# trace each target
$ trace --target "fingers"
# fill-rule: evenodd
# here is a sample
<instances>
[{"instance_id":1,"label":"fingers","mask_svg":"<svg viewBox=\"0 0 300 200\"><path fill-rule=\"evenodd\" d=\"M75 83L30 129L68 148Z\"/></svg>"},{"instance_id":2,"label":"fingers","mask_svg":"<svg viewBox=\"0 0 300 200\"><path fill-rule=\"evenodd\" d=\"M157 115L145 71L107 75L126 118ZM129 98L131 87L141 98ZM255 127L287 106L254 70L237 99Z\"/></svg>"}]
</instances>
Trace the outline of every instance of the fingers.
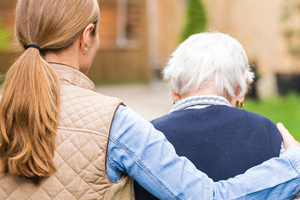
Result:
<instances>
[{"instance_id":1,"label":"fingers","mask_svg":"<svg viewBox=\"0 0 300 200\"><path fill-rule=\"evenodd\" d=\"M298 141L296 141L286 128L284 126L282 123L278 123L277 126L277 127L279 130L282 136L283 140L283 142L285 149L287 149L292 146L296 146L300 147L300 145Z\"/></svg>"},{"instance_id":2,"label":"fingers","mask_svg":"<svg viewBox=\"0 0 300 200\"><path fill-rule=\"evenodd\" d=\"M287 139L291 137L292 137L288 131L284 126L282 123L278 123L277 126L277 127L279 130L283 138L283 139Z\"/></svg>"}]
</instances>

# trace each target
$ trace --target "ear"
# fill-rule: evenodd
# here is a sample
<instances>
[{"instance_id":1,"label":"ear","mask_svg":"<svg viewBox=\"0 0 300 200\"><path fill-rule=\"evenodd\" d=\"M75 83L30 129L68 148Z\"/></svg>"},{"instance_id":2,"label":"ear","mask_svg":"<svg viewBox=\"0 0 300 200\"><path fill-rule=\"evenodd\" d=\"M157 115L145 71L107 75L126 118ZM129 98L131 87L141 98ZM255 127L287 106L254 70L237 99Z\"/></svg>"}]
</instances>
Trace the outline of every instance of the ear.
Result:
<instances>
[{"instance_id":1,"label":"ear","mask_svg":"<svg viewBox=\"0 0 300 200\"><path fill-rule=\"evenodd\" d=\"M172 89L172 99L175 103L176 102L181 99L181 96L177 93L175 93Z\"/></svg>"},{"instance_id":2,"label":"ear","mask_svg":"<svg viewBox=\"0 0 300 200\"><path fill-rule=\"evenodd\" d=\"M241 90L240 86L238 86L235 91L235 97L232 98L230 102L232 107L238 108L236 107L238 107L238 103L243 103L245 99L245 95L241 96L240 97ZM244 78L245 82L247 80L247 76L245 76Z\"/></svg>"},{"instance_id":3,"label":"ear","mask_svg":"<svg viewBox=\"0 0 300 200\"><path fill-rule=\"evenodd\" d=\"M80 44L82 51L86 51L85 50L88 46L89 45L91 32L94 30L95 26L94 24L89 24L85 29L83 32L82 36L81 34Z\"/></svg>"},{"instance_id":4,"label":"ear","mask_svg":"<svg viewBox=\"0 0 300 200\"><path fill-rule=\"evenodd\" d=\"M245 95L241 96L237 96L236 98L239 103L243 103L245 99Z\"/></svg>"},{"instance_id":5,"label":"ear","mask_svg":"<svg viewBox=\"0 0 300 200\"><path fill-rule=\"evenodd\" d=\"M248 79L248 74L247 72L244 76L244 80L247 85Z\"/></svg>"},{"instance_id":6,"label":"ear","mask_svg":"<svg viewBox=\"0 0 300 200\"><path fill-rule=\"evenodd\" d=\"M241 89L239 85L238 87L235 94L236 96L236 98L239 103L243 103L245 99L245 95L241 96L239 96L241 92ZM249 74L245 74L244 79L244 80L247 85L248 75Z\"/></svg>"},{"instance_id":7,"label":"ear","mask_svg":"<svg viewBox=\"0 0 300 200\"><path fill-rule=\"evenodd\" d=\"M23 50L25 50L25 46L18 40L19 45L21 46Z\"/></svg>"}]
</instances>

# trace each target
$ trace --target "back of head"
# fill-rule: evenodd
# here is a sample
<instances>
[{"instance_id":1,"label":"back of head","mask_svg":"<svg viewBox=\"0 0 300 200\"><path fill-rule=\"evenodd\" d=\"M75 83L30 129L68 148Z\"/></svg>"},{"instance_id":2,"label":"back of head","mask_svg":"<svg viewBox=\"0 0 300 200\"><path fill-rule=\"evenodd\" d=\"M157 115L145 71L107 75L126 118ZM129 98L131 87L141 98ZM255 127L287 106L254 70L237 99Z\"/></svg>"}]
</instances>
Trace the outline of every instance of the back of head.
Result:
<instances>
[{"instance_id":1,"label":"back of head","mask_svg":"<svg viewBox=\"0 0 300 200\"><path fill-rule=\"evenodd\" d=\"M88 24L94 23L97 28L99 17L99 8L96 0L18 0L15 13L15 31L18 39L24 47L30 44L38 45L41 49L40 51L36 48L28 48L21 56L11 67L8 72L3 87L2 96L0 102L0 157L2 160L2 166L1 173L10 173L15 176L20 176L29 178L35 180L41 177L46 177L51 175L56 169L53 160L55 145L55 137L58 124L60 100L60 87L58 78L54 70L42 57L49 52L61 52L68 48L82 33Z\"/></svg>"},{"instance_id":2,"label":"back of head","mask_svg":"<svg viewBox=\"0 0 300 200\"><path fill-rule=\"evenodd\" d=\"M204 88L211 84L212 84L220 96L226 91L231 97L235 97L235 90L239 85L241 89L241 96L247 92L248 86L252 81L254 74L250 70L246 54L241 44L233 38L225 34L211 32L209 33L201 33L190 36L187 40L180 44L171 57L166 68L164 70L164 78L170 81L171 89L176 93L181 95L193 89L196 91L201 88ZM248 78L245 83L244 78Z\"/></svg>"}]
</instances>

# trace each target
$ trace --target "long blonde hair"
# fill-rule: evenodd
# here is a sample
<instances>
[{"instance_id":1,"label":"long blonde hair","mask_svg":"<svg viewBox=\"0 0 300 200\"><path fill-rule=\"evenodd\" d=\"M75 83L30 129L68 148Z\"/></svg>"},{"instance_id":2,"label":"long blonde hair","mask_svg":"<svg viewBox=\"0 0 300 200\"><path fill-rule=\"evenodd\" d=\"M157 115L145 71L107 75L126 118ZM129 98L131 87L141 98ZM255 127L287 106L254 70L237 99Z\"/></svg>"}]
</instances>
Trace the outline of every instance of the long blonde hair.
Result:
<instances>
[{"instance_id":1,"label":"long blonde hair","mask_svg":"<svg viewBox=\"0 0 300 200\"><path fill-rule=\"evenodd\" d=\"M41 49L40 53L38 49L32 48L28 48L23 54L11 67L8 72L3 86L2 95L0 102L0 157L2 161L2 167L0 173L10 173L15 176L20 176L35 180L40 178L49 176L57 170L54 164L53 159L55 147L55 138L58 125L60 100L60 86L58 78L53 68L41 56L50 51L55 53L63 50L67 48L80 36L87 25L93 23L97 27L99 16L99 8L96 0L19 0L16 7L15 28L16 35L18 39L25 47L30 44L37 44Z\"/></svg>"}]
</instances>

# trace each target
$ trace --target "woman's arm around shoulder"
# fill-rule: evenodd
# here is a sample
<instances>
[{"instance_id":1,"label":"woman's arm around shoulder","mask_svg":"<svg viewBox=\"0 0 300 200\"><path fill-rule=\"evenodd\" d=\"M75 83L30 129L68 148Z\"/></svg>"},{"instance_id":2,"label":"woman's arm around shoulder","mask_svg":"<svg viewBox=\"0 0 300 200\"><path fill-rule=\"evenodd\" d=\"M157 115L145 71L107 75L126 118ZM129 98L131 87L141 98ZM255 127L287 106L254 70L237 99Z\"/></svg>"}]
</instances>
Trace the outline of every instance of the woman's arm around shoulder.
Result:
<instances>
[{"instance_id":1,"label":"woman's arm around shoulder","mask_svg":"<svg viewBox=\"0 0 300 200\"><path fill-rule=\"evenodd\" d=\"M227 181L222 181L215 183L203 173L195 168L195 167L189 160L184 157L178 157L173 146L167 140L162 133L154 129L152 125L130 109L121 105L118 109L114 118L111 130L108 151L107 166L114 169L108 171L109 177L115 182L119 179L114 175L119 174L126 173L135 179L152 194L161 199L246 199L266 197L268 199L286 199L294 195L299 188L300 174L300 148L294 147L287 150L281 158L272 159L260 165L250 169L245 173Z\"/></svg>"}]
</instances>

